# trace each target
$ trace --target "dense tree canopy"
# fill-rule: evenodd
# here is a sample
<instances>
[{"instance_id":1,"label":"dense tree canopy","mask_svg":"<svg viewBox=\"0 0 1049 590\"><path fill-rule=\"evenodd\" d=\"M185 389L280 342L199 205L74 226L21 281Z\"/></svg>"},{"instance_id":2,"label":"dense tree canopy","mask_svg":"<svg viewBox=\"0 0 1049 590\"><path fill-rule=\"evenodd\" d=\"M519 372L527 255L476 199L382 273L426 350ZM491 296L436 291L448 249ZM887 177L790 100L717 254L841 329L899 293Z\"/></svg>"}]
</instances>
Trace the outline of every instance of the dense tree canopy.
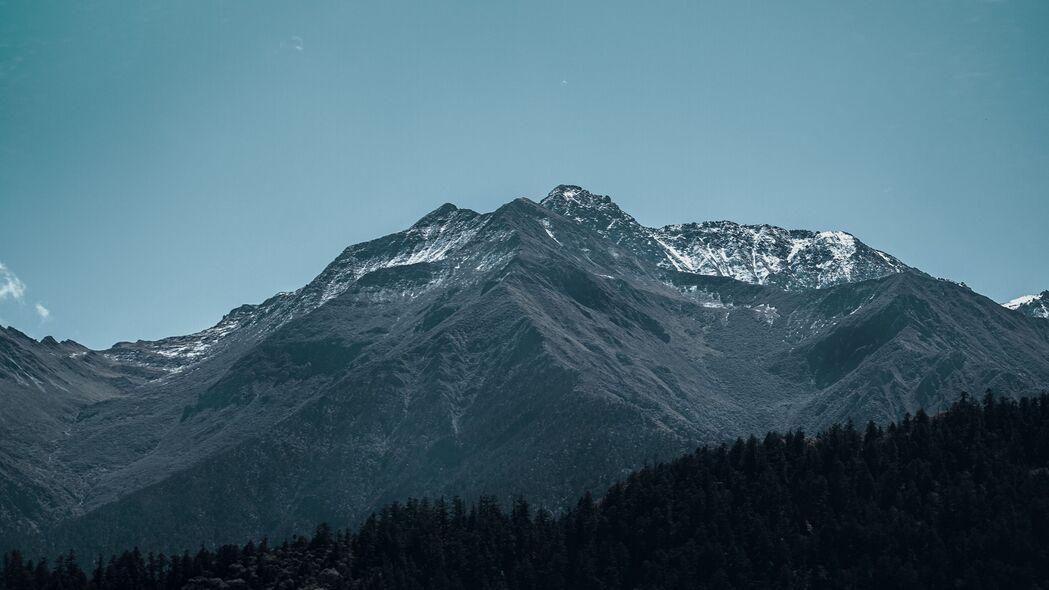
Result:
<instances>
[{"instance_id":1,"label":"dense tree canopy","mask_svg":"<svg viewBox=\"0 0 1049 590\"><path fill-rule=\"evenodd\" d=\"M533 588L1049 588L1049 396L1005 402L987 395L981 403L965 397L944 414L932 418L921 412L885 429L870 423L862 433L847 423L810 438L800 432L737 440L734 444L702 449L675 461L644 468L608 490L600 500L585 494L572 509L558 516L519 500L506 509L487 497L468 507L461 499L415 500L388 506L353 531L336 531L322 524L310 538L302 537L278 544L229 545L171 557L141 554L137 549L97 562L85 574L74 556L31 561L15 551L3 558L1 589L350 588L372 589Z\"/></svg>"}]
</instances>

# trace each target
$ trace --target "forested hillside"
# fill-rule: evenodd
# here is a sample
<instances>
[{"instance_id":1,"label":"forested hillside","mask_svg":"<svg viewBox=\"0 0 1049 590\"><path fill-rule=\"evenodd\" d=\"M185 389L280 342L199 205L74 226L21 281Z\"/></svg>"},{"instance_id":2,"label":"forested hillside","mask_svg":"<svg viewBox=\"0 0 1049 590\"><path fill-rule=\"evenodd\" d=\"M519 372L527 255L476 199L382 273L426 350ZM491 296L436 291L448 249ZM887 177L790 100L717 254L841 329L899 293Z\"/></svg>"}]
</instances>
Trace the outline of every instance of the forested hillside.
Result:
<instances>
[{"instance_id":1,"label":"forested hillside","mask_svg":"<svg viewBox=\"0 0 1049 590\"><path fill-rule=\"evenodd\" d=\"M932 418L920 412L888 427L840 425L811 438L802 432L776 433L700 450L675 461L645 468L607 490L599 500L585 494L572 509L558 515L532 507L523 499L504 509L487 497L467 507L462 500L415 500L388 506L354 530L336 531L322 524L310 538L231 545L172 557L145 555L133 550L81 570L73 556L48 563L13 553L4 557L0 589L303 588L915 588L1049 588L1049 395L1017 401L1001 401L988 394L980 403L965 397L945 413Z\"/></svg>"}]
</instances>

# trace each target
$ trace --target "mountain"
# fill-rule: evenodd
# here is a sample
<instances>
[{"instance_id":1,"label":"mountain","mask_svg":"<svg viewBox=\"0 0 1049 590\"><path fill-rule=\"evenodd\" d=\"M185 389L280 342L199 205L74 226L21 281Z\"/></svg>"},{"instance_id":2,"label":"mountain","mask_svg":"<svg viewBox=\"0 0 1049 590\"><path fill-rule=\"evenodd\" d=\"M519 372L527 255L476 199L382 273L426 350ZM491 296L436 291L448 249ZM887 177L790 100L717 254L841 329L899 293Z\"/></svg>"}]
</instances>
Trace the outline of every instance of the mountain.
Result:
<instances>
[{"instance_id":1,"label":"mountain","mask_svg":"<svg viewBox=\"0 0 1049 590\"><path fill-rule=\"evenodd\" d=\"M776 285L789 290L824 288L836 285L878 278L906 271L915 272L894 257L865 245L850 234L838 231L813 232L802 230L788 230L767 225L742 225L726 221L669 225L658 229L641 226L607 197L594 195L578 186L562 185L555 188L542 202L543 206L583 225L627 249L643 260L662 268L703 275L730 277L747 283Z\"/></svg>"},{"instance_id":2,"label":"mountain","mask_svg":"<svg viewBox=\"0 0 1049 590\"><path fill-rule=\"evenodd\" d=\"M1044 291L1040 294L1023 296L1002 304L1005 307L1032 317L1045 319L1049 319L1049 291Z\"/></svg>"},{"instance_id":3,"label":"mountain","mask_svg":"<svg viewBox=\"0 0 1049 590\"><path fill-rule=\"evenodd\" d=\"M77 482L63 477L62 470L55 465L55 457L81 409L121 395L147 383L159 374L144 368L117 365L105 356L71 341L58 342L49 336L39 342L13 328L0 327L0 426L4 441L0 446L0 543L39 533L39 524L61 514L68 514L77 497Z\"/></svg>"},{"instance_id":4,"label":"mountain","mask_svg":"<svg viewBox=\"0 0 1049 590\"><path fill-rule=\"evenodd\" d=\"M19 457L20 470L4 474L4 486L34 482L27 499L0 512L1 540L90 553L132 545L158 549L290 534L322 521L356 522L386 502L422 495L525 495L550 508L562 508L585 489L600 489L637 466L746 433L801 427L811 431L841 420L891 420L922 407L941 409L963 391L994 390L1011 396L1038 391L1049 383L1049 323L1015 313L962 286L926 275L846 234L796 231L724 223L644 228L607 198L562 185L540 203L520 198L484 215L445 204L403 231L347 248L308 286L235 309L214 327L197 334L151 342L120 343L105 351L83 353L98 365L78 369L89 392L115 379L122 383L91 396L48 388L28 401L49 419L46 447L16 431L0 440L0 453ZM21 345L41 359L48 344L29 340ZM26 480L33 468L48 477Z\"/></svg>"}]
</instances>

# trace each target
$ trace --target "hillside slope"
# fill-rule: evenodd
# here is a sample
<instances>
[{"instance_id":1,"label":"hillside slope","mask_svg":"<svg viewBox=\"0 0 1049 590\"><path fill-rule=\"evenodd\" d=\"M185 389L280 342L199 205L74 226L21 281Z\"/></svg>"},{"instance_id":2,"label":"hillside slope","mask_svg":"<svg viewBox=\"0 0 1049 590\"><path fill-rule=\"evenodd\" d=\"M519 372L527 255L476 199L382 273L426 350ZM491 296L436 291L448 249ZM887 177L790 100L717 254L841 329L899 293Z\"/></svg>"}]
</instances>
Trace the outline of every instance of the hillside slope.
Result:
<instances>
[{"instance_id":1,"label":"hillside slope","mask_svg":"<svg viewBox=\"0 0 1049 590\"><path fill-rule=\"evenodd\" d=\"M91 570L91 588L506 588L510 589L723 588L1038 588L1049 583L1049 395L1010 403L987 396L982 403L963 398L945 413L931 418L922 411L886 428L870 423L861 432L850 424L834 426L810 439L798 431L736 440L735 444L706 447L670 462L649 466L615 483L596 500L586 492L564 513L552 514L521 498L504 505L487 496L468 507L460 498L415 499L387 505L357 527L344 531L320 524L311 538L298 536L285 543L252 543L186 552L169 560L129 550ZM36 587L88 588L88 578L75 563L62 559L52 568L36 566L17 553L5 557L0 588L15 590Z\"/></svg>"}]
</instances>

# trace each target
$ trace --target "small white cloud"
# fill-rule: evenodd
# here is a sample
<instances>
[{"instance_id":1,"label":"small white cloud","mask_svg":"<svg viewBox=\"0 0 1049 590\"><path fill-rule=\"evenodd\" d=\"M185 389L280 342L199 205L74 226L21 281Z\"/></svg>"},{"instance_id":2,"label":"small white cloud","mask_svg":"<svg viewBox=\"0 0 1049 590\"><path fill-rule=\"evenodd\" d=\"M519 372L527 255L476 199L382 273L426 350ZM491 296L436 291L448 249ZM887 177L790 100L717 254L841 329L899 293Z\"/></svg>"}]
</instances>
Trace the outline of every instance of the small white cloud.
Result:
<instances>
[{"instance_id":1,"label":"small white cloud","mask_svg":"<svg viewBox=\"0 0 1049 590\"><path fill-rule=\"evenodd\" d=\"M300 52L304 50L304 41L302 37L297 36L293 36L288 39L280 42L279 50L292 50Z\"/></svg>"},{"instance_id":2,"label":"small white cloud","mask_svg":"<svg viewBox=\"0 0 1049 590\"><path fill-rule=\"evenodd\" d=\"M37 313L42 320L49 320L50 312L46 307L39 303L35 303L35 309Z\"/></svg>"},{"instance_id":3,"label":"small white cloud","mask_svg":"<svg viewBox=\"0 0 1049 590\"><path fill-rule=\"evenodd\" d=\"M22 299L26 288L24 283L0 261L0 301L10 298L18 300Z\"/></svg>"}]
</instances>

